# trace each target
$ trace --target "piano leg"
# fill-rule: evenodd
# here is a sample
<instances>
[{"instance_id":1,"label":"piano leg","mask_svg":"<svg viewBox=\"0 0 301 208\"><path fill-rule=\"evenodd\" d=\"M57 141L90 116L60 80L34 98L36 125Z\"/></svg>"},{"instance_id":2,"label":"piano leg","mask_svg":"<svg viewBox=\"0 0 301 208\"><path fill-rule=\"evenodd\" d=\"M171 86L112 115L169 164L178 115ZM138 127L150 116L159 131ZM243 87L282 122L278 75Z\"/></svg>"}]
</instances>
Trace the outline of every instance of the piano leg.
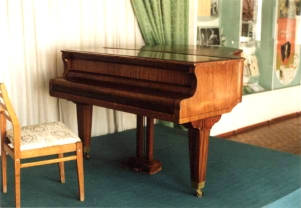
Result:
<instances>
[{"instance_id":1,"label":"piano leg","mask_svg":"<svg viewBox=\"0 0 301 208\"><path fill-rule=\"evenodd\" d=\"M162 170L162 163L153 159L154 139L154 119L149 117L147 117L146 135L145 136L144 127L144 117L142 116L137 115L137 136L136 141L137 139L136 150L136 157L131 158L128 160L128 164L125 164L134 171L146 173L151 175L156 173Z\"/></svg>"},{"instance_id":2,"label":"piano leg","mask_svg":"<svg viewBox=\"0 0 301 208\"><path fill-rule=\"evenodd\" d=\"M88 158L90 157L89 153L90 149L91 136L92 118L92 114L93 106L91 105L79 103L76 103L77 112L78 132L79 136L81 139L83 143L84 151L84 155L87 159Z\"/></svg>"},{"instance_id":3,"label":"piano leg","mask_svg":"<svg viewBox=\"0 0 301 208\"><path fill-rule=\"evenodd\" d=\"M139 158L143 158L144 154L144 117L142 116L137 115L136 138L136 157Z\"/></svg>"},{"instance_id":4,"label":"piano leg","mask_svg":"<svg viewBox=\"0 0 301 208\"><path fill-rule=\"evenodd\" d=\"M185 127L188 128L189 144L190 171L191 185L196 191L197 197L201 197L205 194L202 190L205 186L205 182L207 163L208 151L209 139L210 131L213 125L219 120L221 116L217 116L213 117L207 118L201 120L195 121L185 124Z\"/></svg>"}]
</instances>

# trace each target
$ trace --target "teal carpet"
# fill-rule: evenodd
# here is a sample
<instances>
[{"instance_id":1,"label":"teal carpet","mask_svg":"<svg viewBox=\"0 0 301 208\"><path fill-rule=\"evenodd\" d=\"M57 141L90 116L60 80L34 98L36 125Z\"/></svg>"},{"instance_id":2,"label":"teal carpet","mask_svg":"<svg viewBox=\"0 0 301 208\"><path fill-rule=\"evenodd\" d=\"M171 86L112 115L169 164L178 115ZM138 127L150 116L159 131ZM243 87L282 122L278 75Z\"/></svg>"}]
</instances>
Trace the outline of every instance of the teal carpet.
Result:
<instances>
[{"instance_id":1,"label":"teal carpet","mask_svg":"<svg viewBox=\"0 0 301 208\"><path fill-rule=\"evenodd\" d=\"M51 165L22 169L21 176L21 206L26 207L182 207L208 207L217 208L221 207L230 208L253 208L266 207L271 208L286 207L301 207L300 198L301 176L301 157L294 155L215 138L210 138L209 154L205 195L202 199L194 196L194 190L190 189L187 132L162 126L155 126L155 158L163 162L163 171L151 176L133 172L122 167L123 160L135 155L135 130L130 130L119 133L92 138L91 159L84 161L85 171L85 202L78 201L77 182L74 162L66 162L66 184L59 184L59 180L57 165ZM9 178L8 194L1 193L1 207L9 207L14 206L14 193L13 178ZM12 160L9 160L9 174L12 175Z\"/></svg>"}]
</instances>

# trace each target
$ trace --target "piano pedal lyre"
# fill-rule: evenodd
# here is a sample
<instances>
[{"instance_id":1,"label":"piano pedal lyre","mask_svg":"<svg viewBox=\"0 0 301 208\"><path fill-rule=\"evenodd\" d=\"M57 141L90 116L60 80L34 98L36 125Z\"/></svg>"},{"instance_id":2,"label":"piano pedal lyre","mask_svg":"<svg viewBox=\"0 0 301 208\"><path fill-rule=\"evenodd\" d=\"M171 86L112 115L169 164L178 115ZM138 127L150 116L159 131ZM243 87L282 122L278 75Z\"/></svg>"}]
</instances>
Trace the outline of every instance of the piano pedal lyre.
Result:
<instances>
[{"instance_id":1,"label":"piano pedal lyre","mask_svg":"<svg viewBox=\"0 0 301 208\"><path fill-rule=\"evenodd\" d=\"M153 159L154 139L154 119L149 117L147 117L146 135L145 136L144 127L144 117L139 115L137 115L137 133L136 137L137 141L136 148L136 157L129 158L125 166L135 171L138 172L146 173L151 175L156 173L162 170L162 163L159 161Z\"/></svg>"}]
</instances>

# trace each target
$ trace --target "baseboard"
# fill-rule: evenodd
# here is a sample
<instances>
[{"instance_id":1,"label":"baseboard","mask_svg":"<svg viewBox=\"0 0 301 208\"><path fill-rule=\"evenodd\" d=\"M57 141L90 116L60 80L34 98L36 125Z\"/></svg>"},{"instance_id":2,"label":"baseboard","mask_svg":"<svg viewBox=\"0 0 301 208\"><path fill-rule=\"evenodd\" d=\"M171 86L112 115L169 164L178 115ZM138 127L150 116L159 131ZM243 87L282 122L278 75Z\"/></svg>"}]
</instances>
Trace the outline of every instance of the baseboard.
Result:
<instances>
[{"instance_id":1,"label":"baseboard","mask_svg":"<svg viewBox=\"0 0 301 208\"><path fill-rule=\"evenodd\" d=\"M292 118L293 118L301 116L301 112L298 112L294 113L278 117L272 119L267 121L262 122L248 126L232 131L224 133L215 136L221 138L225 138L241 133L245 132L261 127L269 125L286 120Z\"/></svg>"}]
</instances>

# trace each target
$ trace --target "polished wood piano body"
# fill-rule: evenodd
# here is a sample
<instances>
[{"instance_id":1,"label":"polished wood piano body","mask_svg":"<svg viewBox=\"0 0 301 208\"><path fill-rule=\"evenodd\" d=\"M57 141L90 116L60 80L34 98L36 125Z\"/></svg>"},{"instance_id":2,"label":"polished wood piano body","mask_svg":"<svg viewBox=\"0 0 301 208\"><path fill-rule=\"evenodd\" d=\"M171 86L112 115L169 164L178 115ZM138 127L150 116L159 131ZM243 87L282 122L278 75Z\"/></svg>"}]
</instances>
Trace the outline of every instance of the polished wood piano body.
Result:
<instances>
[{"instance_id":1,"label":"polished wood piano body","mask_svg":"<svg viewBox=\"0 0 301 208\"><path fill-rule=\"evenodd\" d=\"M129 160L129 164L135 169L153 174L161 170L162 163L153 159L153 142L154 118L181 124L188 128L191 184L199 196L203 195L202 189L205 183L208 149L208 142L210 130L223 114L231 111L235 105L241 102L242 94L243 58L240 57L241 50L223 47L183 46L146 46L142 47L122 48L106 48L83 50L65 50L61 52L64 64L64 72L62 76L50 79L50 95L76 102L79 136L83 141L87 158L90 146L92 115L92 106L94 105L131 113L137 114L137 151L135 156ZM144 122L147 117L146 134L144 130Z\"/></svg>"}]
</instances>

